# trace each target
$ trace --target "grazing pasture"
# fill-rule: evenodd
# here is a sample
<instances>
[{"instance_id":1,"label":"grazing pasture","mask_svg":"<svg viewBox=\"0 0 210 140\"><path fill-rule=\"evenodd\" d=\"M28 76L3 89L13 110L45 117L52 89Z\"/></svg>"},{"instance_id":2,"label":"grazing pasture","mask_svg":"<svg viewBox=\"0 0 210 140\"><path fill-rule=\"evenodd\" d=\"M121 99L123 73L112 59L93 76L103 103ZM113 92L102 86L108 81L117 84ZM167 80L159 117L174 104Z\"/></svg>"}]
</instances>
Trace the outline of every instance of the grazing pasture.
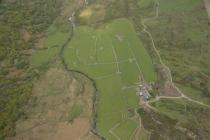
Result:
<instances>
[{"instance_id":1,"label":"grazing pasture","mask_svg":"<svg viewBox=\"0 0 210 140\"><path fill-rule=\"evenodd\" d=\"M160 4L160 11L165 14L170 14L175 13L179 12L177 13L185 12L189 11L196 7L197 5L201 3L201 1L199 0L158 0Z\"/></svg>"},{"instance_id":2,"label":"grazing pasture","mask_svg":"<svg viewBox=\"0 0 210 140\"><path fill-rule=\"evenodd\" d=\"M35 51L37 52L34 52L31 58L31 65L36 66L40 66L46 64L55 59L56 59L56 55L57 57L60 49L59 47L54 47L52 48L46 49Z\"/></svg>"},{"instance_id":3,"label":"grazing pasture","mask_svg":"<svg viewBox=\"0 0 210 140\"><path fill-rule=\"evenodd\" d=\"M96 86L98 90L97 114L96 127L97 131L104 137L110 140L113 140L119 138L123 140L129 139L137 127L138 123L130 112L134 111L138 106L138 97L136 94L136 89L140 76L143 76L147 82L154 81L156 78L152 62L147 52L138 38L130 21L126 19L119 19L114 21L96 29L86 26L82 26L76 27L73 38L64 51L64 59L69 69L79 71L92 78L96 82Z\"/></svg>"},{"instance_id":4,"label":"grazing pasture","mask_svg":"<svg viewBox=\"0 0 210 140\"><path fill-rule=\"evenodd\" d=\"M43 40L43 48L35 50L32 55L31 58L31 65L36 66L42 66L51 62L57 58L58 58L59 53L63 44L64 44L68 41L69 37L71 34L71 26L68 21L64 20L65 19L61 19L57 20L49 27L45 33L45 36Z\"/></svg>"}]
</instances>

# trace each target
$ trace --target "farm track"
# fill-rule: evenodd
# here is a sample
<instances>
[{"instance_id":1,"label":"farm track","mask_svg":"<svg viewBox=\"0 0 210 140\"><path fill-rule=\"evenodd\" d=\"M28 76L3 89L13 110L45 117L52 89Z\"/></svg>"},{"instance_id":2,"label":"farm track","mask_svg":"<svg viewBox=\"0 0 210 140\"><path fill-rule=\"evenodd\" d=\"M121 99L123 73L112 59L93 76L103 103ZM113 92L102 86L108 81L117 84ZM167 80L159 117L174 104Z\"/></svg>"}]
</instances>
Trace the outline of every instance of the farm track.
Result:
<instances>
[{"instance_id":1,"label":"farm track","mask_svg":"<svg viewBox=\"0 0 210 140\"><path fill-rule=\"evenodd\" d=\"M120 70L118 59L116 51L112 43L112 51L115 58L115 61L117 69L116 73L118 74L121 73Z\"/></svg>"},{"instance_id":2,"label":"farm track","mask_svg":"<svg viewBox=\"0 0 210 140\"><path fill-rule=\"evenodd\" d=\"M147 29L147 25L144 23L147 21L154 20L158 18L159 16L159 9L160 5L158 0L156 0L156 10L155 15L154 17L148 18L143 19L142 24L143 28L142 32L144 32L148 35L152 42L152 46L159 59L160 63L164 68L167 72L166 74L169 79L169 80L174 88L177 90L180 95L179 97L173 97L163 96L159 96L154 100L152 102L158 101L160 99L176 99L183 98L189 101L206 107L210 108L210 105L208 105L202 102L192 99L184 94L174 83L173 80L170 68L164 64L164 63L159 52L156 47L155 42L152 35ZM147 105L148 107L154 110L154 107L151 107L148 103Z\"/></svg>"},{"instance_id":3,"label":"farm track","mask_svg":"<svg viewBox=\"0 0 210 140\"><path fill-rule=\"evenodd\" d=\"M208 79L210 79L210 76L200 71L198 72L203 76Z\"/></svg>"},{"instance_id":4,"label":"farm track","mask_svg":"<svg viewBox=\"0 0 210 140\"><path fill-rule=\"evenodd\" d=\"M113 126L113 127L109 129L109 133L113 135L117 140L121 140L119 136L112 131L117 128L120 124L121 123L117 123L117 124Z\"/></svg>"},{"instance_id":5,"label":"farm track","mask_svg":"<svg viewBox=\"0 0 210 140\"><path fill-rule=\"evenodd\" d=\"M87 66L91 66L100 65L106 65L117 64L118 62L118 64L122 63L129 62L129 60L120 60L122 61L114 62L116 61L112 62L103 62L91 64L87 64Z\"/></svg>"},{"instance_id":6,"label":"farm track","mask_svg":"<svg viewBox=\"0 0 210 140\"><path fill-rule=\"evenodd\" d=\"M141 70L140 65L138 64L137 59L135 54L131 48L131 47L129 47L129 50L131 52L132 56L134 59L137 66L137 67L142 78L143 77L143 73L142 70ZM130 45L129 45L130 46Z\"/></svg>"},{"instance_id":7,"label":"farm track","mask_svg":"<svg viewBox=\"0 0 210 140\"><path fill-rule=\"evenodd\" d=\"M210 1L208 0L204 0L205 8L206 6L207 13L209 17L210 20Z\"/></svg>"}]
</instances>

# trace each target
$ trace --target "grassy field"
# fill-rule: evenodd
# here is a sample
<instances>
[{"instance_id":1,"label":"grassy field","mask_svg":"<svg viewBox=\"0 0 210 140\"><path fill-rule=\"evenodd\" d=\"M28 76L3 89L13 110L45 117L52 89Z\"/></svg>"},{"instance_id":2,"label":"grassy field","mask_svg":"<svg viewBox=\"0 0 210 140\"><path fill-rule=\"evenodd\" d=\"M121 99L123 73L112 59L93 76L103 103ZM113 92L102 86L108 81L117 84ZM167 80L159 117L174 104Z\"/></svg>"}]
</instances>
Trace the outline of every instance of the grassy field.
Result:
<instances>
[{"instance_id":1,"label":"grassy field","mask_svg":"<svg viewBox=\"0 0 210 140\"><path fill-rule=\"evenodd\" d=\"M65 19L59 18L46 30L44 39L43 44L42 43L43 48L40 48L33 52L33 53L30 60L31 61L31 65L36 67L37 66L42 66L47 64L50 62L51 62L57 58L58 58L62 45L64 45L68 40L71 34L71 26L69 22Z\"/></svg>"},{"instance_id":2,"label":"grassy field","mask_svg":"<svg viewBox=\"0 0 210 140\"><path fill-rule=\"evenodd\" d=\"M160 11L166 14L170 14L175 12L176 13L178 12L179 13L192 10L194 8L202 1L198 0L176 0L172 1L166 0L158 0L160 4Z\"/></svg>"},{"instance_id":3,"label":"grassy field","mask_svg":"<svg viewBox=\"0 0 210 140\"><path fill-rule=\"evenodd\" d=\"M151 59L144 48L141 42L137 37L133 27L130 21L126 19L118 19L95 30L86 26L81 26L76 28L72 41L69 44L64 51L64 56L65 62L70 69L82 72L95 80L98 91L98 96L99 98L97 106L97 129L100 134L106 138L113 140L117 138L112 133L114 133L123 140L128 139L136 128L138 124L133 121L129 110L134 110L138 105L138 98L135 87L142 72L146 81L154 81L156 78Z\"/></svg>"},{"instance_id":4,"label":"grassy field","mask_svg":"<svg viewBox=\"0 0 210 140\"><path fill-rule=\"evenodd\" d=\"M142 8L147 7L154 1L152 0L138 0L137 5L138 3L138 6Z\"/></svg>"},{"instance_id":5,"label":"grassy field","mask_svg":"<svg viewBox=\"0 0 210 140\"><path fill-rule=\"evenodd\" d=\"M60 46L67 40L70 35L71 31L71 26L69 22L65 19L60 19L58 18L55 22L55 23L51 25L48 29L45 34L46 34L46 37L44 41L44 48L48 48L53 47Z\"/></svg>"},{"instance_id":6,"label":"grassy field","mask_svg":"<svg viewBox=\"0 0 210 140\"><path fill-rule=\"evenodd\" d=\"M139 132L135 131L139 127L139 123L133 111L138 107L139 98L136 94L136 84L140 75L143 75L147 82L156 81L156 76L153 65L155 56L152 61L145 48L151 46L151 39L140 30L139 31L140 41L131 22L124 18L118 17L130 17L139 29L142 29L142 19L147 18L154 17L155 13L155 0L114 0L113 2L104 0L98 0L95 4L76 13L76 28L71 42L65 47L64 54L65 63L69 69L81 72L91 78L96 82L97 94L97 109L96 128L100 135L110 140L128 140L137 135L141 139L186 139L190 137L189 134L204 139L208 139L210 130L209 118L210 116L208 109L189 103L184 100L161 100L152 104L159 111L155 112L148 112L140 109L139 113L142 119L142 125L145 129ZM164 0L157 0L159 3L159 17L153 20L147 20L146 24L154 39L156 47L160 51L161 57L166 65L170 67L174 80L186 95L194 99L209 103L210 92L209 67L209 40L208 19L200 0L178 0L174 1ZM67 130L68 138L77 139L70 135L82 130L82 134L87 134L84 130L88 130L85 124L82 124L83 128L73 121L82 122L85 116L88 128L93 128L92 126L93 95L94 90L93 85L86 87L87 81L83 83L81 79L70 81L68 73L64 69L60 70L56 68L51 71L44 78L37 82L36 92L38 94L38 106L34 108L34 111L40 111L46 120L55 121L60 125L61 121L67 121L74 124L65 124L62 130L55 126L51 132L51 122L47 122L47 126L39 128L37 132L48 130L50 135L54 135L53 131L58 130L58 132ZM68 21L66 17L69 17L69 9L68 7L64 17L56 19L44 34L44 40L42 46L34 51L31 58L31 65L36 66L44 66L58 58L61 48L68 40L71 32ZM35 120L32 113L25 122L19 125L19 130L29 130L22 126ZM27 136L31 138L31 131L27 131ZM89 94L81 91L90 89ZM76 138L82 136L78 132ZM57 137L64 136L61 132ZM72 132L71 126L75 127ZM93 25L91 26L82 26L80 25ZM57 112L50 112L56 109ZM69 87L69 83L74 84ZM76 80L76 84L72 81Z\"/></svg>"},{"instance_id":7,"label":"grassy field","mask_svg":"<svg viewBox=\"0 0 210 140\"><path fill-rule=\"evenodd\" d=\"M131 120L127 120L123 122L116 128L114 132L119 136L120 136L121 140L128 140L130 139L132 135L135 130L135 129L137 126L136 122L130 121ZM126 131L129 130L131 131Z\"/></svg>"},{"instance_id":8,"label":"grassy field","mask_svg":"<svg viewBox=\"0 0 210 140\"><path fill-rule=\"evenodd\" d=\"M34 53L31 58L31 64L34 66L39 66L49 63L51 61L56 59L57 56L58 58L58 54L60 49L59 47L55 47L53 48L46 49L42 50L39 50Z\"/></svg>"}]
</instances>

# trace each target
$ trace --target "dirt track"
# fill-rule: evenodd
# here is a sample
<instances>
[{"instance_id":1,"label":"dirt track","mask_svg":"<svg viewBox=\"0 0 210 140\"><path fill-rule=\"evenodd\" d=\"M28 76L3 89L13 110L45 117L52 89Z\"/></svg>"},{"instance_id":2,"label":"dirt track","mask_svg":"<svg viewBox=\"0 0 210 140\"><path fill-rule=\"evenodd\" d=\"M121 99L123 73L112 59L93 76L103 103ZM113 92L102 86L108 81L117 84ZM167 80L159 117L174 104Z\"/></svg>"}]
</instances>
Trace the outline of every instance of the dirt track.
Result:
<instances>
[{"instance_id":1,"label":"dirt track","mask_svg":"<svg viewBox=\"0 0 210 140\"><path fill-rule=\"evenodd\" d=\"M208 15L210 20L210 0L204 0L204 2Z\"/></svg>"},{"instance_id":2,"label":"dirt track","mask_svg":"<svg viewBox=\"0 0 210 140\"><path fill-rule=\"evenodd\" d=\"M180 95L181 96L175 97L161 96L157 96L159 97L154 100L157 101L158 101L159 98L163 98L161 99L167 98L165 99L170 98L183 98L189 101L206 107L210 108L210 105L208 105L202 102L192 99L184 94L178 87L174 84L172 74L171 76L171 71L169 67L165 65L165 64L162 59L158 50L156 47L155 42L152 35L147 29L147 25L144 23L150 20L154 20L158 18L159 16L159 6L160 4L158 0L156 0L156 13L154 17L146 18L142 20L143 31L142 29L142 31L146 33L148 35L152 42L152 46L159 59L160 63L164 68L166 70L166 74L169 80L169 81L172 85L172 87L174 87ZM209 16L210 19L210 0L203 0L205 1L205 5L207 9ZM156 110L156 109L148 104L147 105L148 107L154 110Z\"/></svg>"}]
</instances>

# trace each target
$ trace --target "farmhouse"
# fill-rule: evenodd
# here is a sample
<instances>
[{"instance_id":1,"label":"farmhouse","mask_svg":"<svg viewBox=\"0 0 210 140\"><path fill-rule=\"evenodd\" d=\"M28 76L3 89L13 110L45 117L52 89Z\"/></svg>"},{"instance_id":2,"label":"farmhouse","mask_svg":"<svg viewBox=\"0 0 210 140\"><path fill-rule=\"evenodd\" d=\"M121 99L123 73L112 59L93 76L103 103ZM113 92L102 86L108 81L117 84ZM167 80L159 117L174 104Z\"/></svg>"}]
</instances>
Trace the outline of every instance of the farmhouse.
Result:
<instances>
[{"instance_id":1,"label":"farmhouse","mask_svg":"<svg viewBox=\"0 0 210 140\"><path fill-rule=\"evenodd\" d=\"M139 85L140 89L139 92L139 96L143 98L144 101L148 101L149 100L151 96L148 91L148 89L146 85Z\"/></svg>"}]
</instances>

